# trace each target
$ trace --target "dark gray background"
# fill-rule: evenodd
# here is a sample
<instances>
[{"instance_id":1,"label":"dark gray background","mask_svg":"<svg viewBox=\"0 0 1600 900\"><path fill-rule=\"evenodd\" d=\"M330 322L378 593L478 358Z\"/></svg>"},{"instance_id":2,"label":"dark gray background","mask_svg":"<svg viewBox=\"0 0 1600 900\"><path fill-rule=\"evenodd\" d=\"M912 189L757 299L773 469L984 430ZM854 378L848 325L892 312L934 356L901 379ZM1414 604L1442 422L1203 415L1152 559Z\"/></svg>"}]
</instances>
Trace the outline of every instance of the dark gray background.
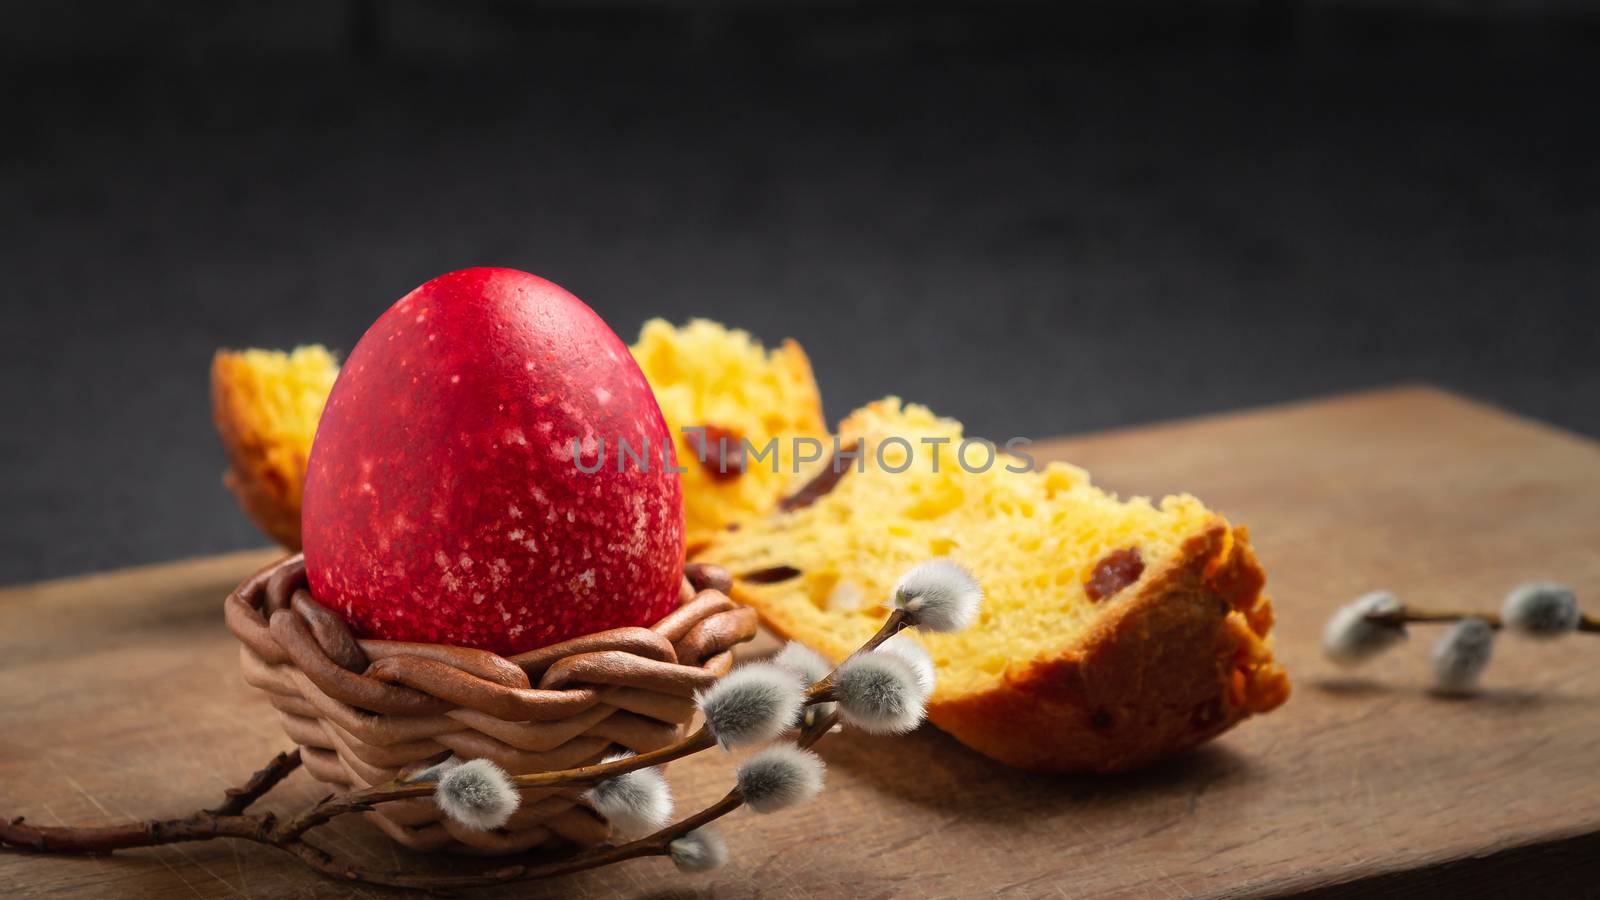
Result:
<instances>
[{"instance_id":1,"label":"dark gray background","mask_svg":"<svg viewBox=\"0 0 1600 900\"><path fill-rule=\"evenodd\" d=\"M811 352L831 417L890 391L931 404L981 434L1049 436L1417 379L1433 381L1591 435L1600 434L1600 375L1595 333L1600 244L1600 30L1579 3L1261 3L918 6L420 3L6 4L0 186L4 232L2 581L13 582L263 543L218 482L223 461L210 427L205 372L215 347L321 341L347 350L388 303L433 274L478 263L517 266L562 282L630 339L647 316L712 316L773 340L792 334Z\"/></svg>"}]
</instances>

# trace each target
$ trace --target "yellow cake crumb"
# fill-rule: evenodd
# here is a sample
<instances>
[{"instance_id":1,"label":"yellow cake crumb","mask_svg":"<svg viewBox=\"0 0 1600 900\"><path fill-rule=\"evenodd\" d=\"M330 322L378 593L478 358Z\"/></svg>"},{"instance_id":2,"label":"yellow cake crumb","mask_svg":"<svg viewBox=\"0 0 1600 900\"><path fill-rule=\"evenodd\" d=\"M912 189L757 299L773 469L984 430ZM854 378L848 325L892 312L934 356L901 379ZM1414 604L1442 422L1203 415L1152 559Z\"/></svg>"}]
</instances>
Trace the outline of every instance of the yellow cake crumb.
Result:
<instances>
[{"instance_id":1,"label":"yellow cake crumb","mask_svg":"<svg viewBox=\"0 0 1600 900\"><path fill-rule=\"evenodd\" d=\"M289 352L264 350L220 351L214 357L211 374L213 414L231 464L225 480L243 506L261 528L285 546L297 550L300 543L299 517L307 463L317 423L340 368L335 356L323 346L301 346Z\"/></svg>"}]
</instances>

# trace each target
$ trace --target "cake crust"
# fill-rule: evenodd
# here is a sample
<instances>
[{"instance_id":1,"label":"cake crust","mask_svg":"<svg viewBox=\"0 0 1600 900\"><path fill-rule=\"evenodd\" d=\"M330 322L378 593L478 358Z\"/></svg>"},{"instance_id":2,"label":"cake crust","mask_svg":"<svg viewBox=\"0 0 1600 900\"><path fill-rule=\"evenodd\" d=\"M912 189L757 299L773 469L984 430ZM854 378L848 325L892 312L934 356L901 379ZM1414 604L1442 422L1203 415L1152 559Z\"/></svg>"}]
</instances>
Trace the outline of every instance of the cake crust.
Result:
<instances>
[{"instance_id":1,"label":"cake crust","mask_svg":"<svg viewBox=\"0 0 1600 900\"><path fill-rule=\"evenodd\" d=\"M1179 553L1153 563L1138 583L1105 600L1102 616L1079 641L1028 661L1017 661L988 689L956 696L936 694L929 706L929 720L972 749L1012 766L1039 772L1117 772L1133 769L1210 740L1253 714L1268 712L1287 700L1290 689L1286 673L1273 659L1266 638L1274 619L1270 599L1262 593L1266 576L1254 553L1245 526L1233 527L1219 516L1183 542ZM810 633L770 600L785 587L756 584L735 577L731 596L760 610L766 624L781 637L803 642L837 659L848 652L824 633Z\"/></svg>"},{"instance_id":2,"label":"cake crust","mask_svg":"<svg viewBox=\"0 0 1600 900\"><path fill-rule=\"evenodd\" d=\"M928 711L933 722L968 746L1009 765L1035 771L1110 773L1132 769L1206 742L1251 715L1281 706L1290 693L1288 678L1263 642L1272 618L1270 600L1260 593L1265 580L1243 527L1231 529L1220 520L1186 542L1181 553L1134 588L1108 600L1108 609L1080 643L1009 670L994 689L934 703Z\"/></svg>"}]
</instances>

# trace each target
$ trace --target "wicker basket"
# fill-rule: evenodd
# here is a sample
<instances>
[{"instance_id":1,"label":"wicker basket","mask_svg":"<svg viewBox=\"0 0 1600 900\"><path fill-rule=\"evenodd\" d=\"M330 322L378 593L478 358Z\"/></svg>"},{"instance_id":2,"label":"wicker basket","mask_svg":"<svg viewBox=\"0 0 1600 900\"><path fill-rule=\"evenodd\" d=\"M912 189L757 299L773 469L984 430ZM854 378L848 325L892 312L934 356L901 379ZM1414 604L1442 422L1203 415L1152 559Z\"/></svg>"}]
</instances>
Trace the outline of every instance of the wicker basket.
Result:
<instances>
[{"instance_id":1,"label":"wicker basket","mask_svg":"<svg viewBox=\"0 0 1600 900\"><path fill-rule=\"evenodd\" d=\"M296 555L261 570L228 596L225 608L226 625L240 641L244 680L266 692L312 776L339 791L375 785L449 757L489 759L516 775L592 764L615 750L651 751L678 738L694 714L693 693L729 671L733 647L756 634L756 615L727 598L721 572L692 568L681 591L682 605L651 628L616 628L508 658L490 652L454 646L356 639L339 616L311 599L302 556ZM465 829L446 819L430 799L385 803L367 816L398 842L412 849L494 855L562 845L592 846L608 840L610 827L572 788L524 792L522 805L503 828L488 832Z\"/></svg>"}]
</instances>

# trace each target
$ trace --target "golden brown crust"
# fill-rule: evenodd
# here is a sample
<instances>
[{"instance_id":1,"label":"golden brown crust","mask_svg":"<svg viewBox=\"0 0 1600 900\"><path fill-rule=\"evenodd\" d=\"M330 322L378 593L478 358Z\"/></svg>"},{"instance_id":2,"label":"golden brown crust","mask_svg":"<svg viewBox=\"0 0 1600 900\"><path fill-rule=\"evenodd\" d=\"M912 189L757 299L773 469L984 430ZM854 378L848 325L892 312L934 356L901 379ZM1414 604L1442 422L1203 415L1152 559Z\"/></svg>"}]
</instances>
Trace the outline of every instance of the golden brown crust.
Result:
<instances>
[{"instance_id":1,"label":"golden brown crust","mask_svg":"<svg viewBox=\"0 0 1600 900\"><path fill-rule=\"evenodd\" d=\"M1057 654L1011 668L993 689L930 703L931 722L975 750L1010 765L1038 772L1113 772L1131 769L1195 746L1218 735L1250 715L1270 711L1288 699L1289 681L1264 641L1272 623L1272 603L1262 592L1266 577L1248 541L1248 530L1218 519L1188 539L1174 559L1147 573L1138 586L1108 601L1102 617L1083 640ZM778 606L763 602L759 592L778 590L734 579L732 596L763 611L765 623L782 637L800 640L836 657L847 651L833 646L827 636L791 633Z\"/></svg>"},{"instance_id":2,"label":"golden brown crust","mask_svg":"<svg viewBox=\"0 0 1600 900\"><path fill-rule=\"evenodd\" d=\"M1271 624L1271 604L1261 591L1265 576L1249 545L1247 532L1219 522L1187 541L1179 558L1146 579L1135 593L1116 599L1081 644L1007 673L996 689L932 704L930 719L972 748L1005 763L1030 770L1115 772L1134 768L1209 740L1252 714L1269 711L1288 699L1289 682L1251 621Z\"/></svg>"},{"instance_id":3,"label":"golden brown crust","mask_svg":"<svg viewBox=\"0 0 1600 900\"><path fill-rule=\"evenodd\" d=\"M787 337L782 340L778 349L772 354L777 364L790 370L792 376L806 387L804 395L793 414L808 419L805 424L814 426L821 430L826 430L826 421L822 414L822 399L815 379L813 367L808 355L795 339Z\"/></svg>"},{"instance_id":4,"label":"golden brown crust","mask_svg":"<svg viewBox=\"0 0 1600 900\"><path fill-rule=\"evenodd\" d=\"M211 370L211 399L214 422L230 465L223 477L224 483L235 496L240 505L262 531L292 552L301 549L301 528L298 486L289 485L275 469L267 464L263 448L244 423L249 420L242 404L246 402L233 380L237 371L231 353L219 352L214 358Z\"/></svg>"}]
</instances>

